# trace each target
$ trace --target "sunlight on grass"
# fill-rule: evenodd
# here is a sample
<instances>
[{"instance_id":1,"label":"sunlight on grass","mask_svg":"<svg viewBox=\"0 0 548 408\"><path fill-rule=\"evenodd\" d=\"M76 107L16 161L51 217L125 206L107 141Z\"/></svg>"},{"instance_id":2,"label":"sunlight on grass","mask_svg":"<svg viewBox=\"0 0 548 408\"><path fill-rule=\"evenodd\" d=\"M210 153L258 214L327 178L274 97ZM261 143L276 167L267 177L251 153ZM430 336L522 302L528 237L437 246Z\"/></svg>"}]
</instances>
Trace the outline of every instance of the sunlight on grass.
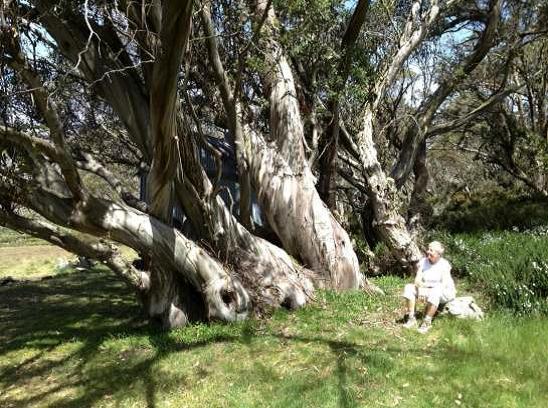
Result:
<instances>
[{"instance_id":1,"label":"sunlight on grass","mask_svg":"<svg viewBox=\"0 0 548 408\"><path fill-rule=\"evenodd\" d=\"M340 294L320 292L312 306L292 313L279 310L267 321L252 320L231 325L199 324L165 333L151 328L139 316L138 308L130 293L102 268L89 272L75 272L40 282L29 281L14 288L2 288L0 294L0 322L8 329L0 337L0 388L4 390L0 398L2 407L54 406L59 407L102 406L133 407L310 407L399 406L416 407L439 406L512 406L542 407L547 405L548 356L544 341L548 335L548 325L541 319L512 319L504 314L491 315L483 322L458 321L440 317L427 337L404 330L395 321L401 313L399 291L404 282L396 278L380 278L376 282L387 291L387 296L374 298L357 291Z\"/></svg>"},{"instance_id":2,"label":"sunlight on grass","mask_svg":"<svg viewBox=\"0 0 548 408\"><path fill-rule=\"evenodd\" d=\"M0 247L0 279L3 277L10 277L17 280L24 279L36 279L41 278L62 272L62 268L58 267L76 259L75 256L59 248L51 246L44 246L32 245L34 246L14 247Z\"/></svg>"},{"instance_id":3,"label":"sunlight on grass","mask_svg":"<svg viewBox=\"0 0 548 408\"><path fill-rule=\"evenodd\" d=\"M0 248L3 247L23 246L42 245L47 244L47 242L43 240L15 231L0 226Z\"/></svg>"}]
</instances>

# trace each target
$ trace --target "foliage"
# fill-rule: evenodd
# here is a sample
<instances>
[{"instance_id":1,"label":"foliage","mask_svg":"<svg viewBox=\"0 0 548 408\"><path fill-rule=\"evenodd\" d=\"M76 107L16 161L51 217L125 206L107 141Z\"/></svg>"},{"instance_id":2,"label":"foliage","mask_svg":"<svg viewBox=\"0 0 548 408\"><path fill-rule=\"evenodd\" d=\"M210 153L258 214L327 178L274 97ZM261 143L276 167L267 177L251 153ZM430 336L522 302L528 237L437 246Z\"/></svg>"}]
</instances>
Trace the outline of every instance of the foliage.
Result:
<instances>
[{"instance_id":1,"label":"foliage","mask_svg":"<svg viewBox=\"0 0 548 408\"><path fill-rule=\"evenodd\" d=\"M432 222L438 229L445 229L452 232L470 232L490 230L506 230L514 228L523 229L533 228L545 224L548 217L548 201L542 197L530 197L522 195L512 196L505 192L499 192L493 190L488 192L469 194L463 192L454 194L450 203Z\"/></svg>"},{"instance_id":2,"label":"foliage","mask_svg":"<svg viewBox=\"0 0 548 408\"><path fill-rule=\"evenodd\" d=\"M499 93L499 101L486 108L477 118L470 117L458 131L445 135L437 143L451 150L460 150L474 155L476 161L475 166L480 165L489 172L489 178L508 185L505 178L510 177L512 185L518 182L529 190L546 196L548 162L547 158L548 146L548 110L545 102L548 95L546 83L548 41L545 36L540 35L533 40L527 41L519 50L515 45L508 55L493 53L488 57L489 63L476 70L469 80L475 84L470 90L460 92L449 102L441 115L447 122L464 115ZM533 14L534 7L527 13L514 15L516 22ZM501 90L505 87L516 91L501 97ZM503 82L502 86L497 84L497 79Z\"/></svg>"}]
</instances>

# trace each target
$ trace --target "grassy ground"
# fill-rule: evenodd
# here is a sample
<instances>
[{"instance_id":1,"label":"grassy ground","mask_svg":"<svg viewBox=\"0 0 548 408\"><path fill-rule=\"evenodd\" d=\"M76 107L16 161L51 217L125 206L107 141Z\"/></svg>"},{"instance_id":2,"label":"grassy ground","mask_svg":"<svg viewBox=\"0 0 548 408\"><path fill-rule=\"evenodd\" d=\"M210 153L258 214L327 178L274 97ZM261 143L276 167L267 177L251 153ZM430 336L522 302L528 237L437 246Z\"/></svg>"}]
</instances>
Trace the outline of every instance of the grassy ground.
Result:
<instances>
[{"instance_id":1,"label":"grassy ground","mask_svg":"<svg viewBox=\"0 0 548 408\"><path fill-rule=\"evenodd\" d=\"M0 226L0 247L8 247L19 246L26 245L24 246L35 245L44 245L45 241L35 238L31 236L14 231Z\"/></svg>"},{"instance_id":2,"label":"grassy ground","mask_svg":"<svg viewBox=\"0 0 548 408\"><path fill-rule=\"evenodd\" d=\"M396 406L401 407L463 406L476 407L548 407L548 351L546 347L548 322L538 318L513 319L507 314L489 314L484 322L460 321L440 317L428 335L402 329L396 321L401 314L398 293L404 282L396 278L382 278L375 281L389 293L385 298L371 298L359 292L338 295L323 291L312 306L293 313L280 311L267 321L249 321L231 325L197 325L167 333L150 328L142 318L131 294L105 270L100 267L87 272L67 271L43 278L43 270L32 279L0 287L0 406L5 407L320 407Z\"/></svg>"},{"instance_id":3,"label":"grassy ground","mask_svg":"<svg viewBox=\"0 0 548 408\"><path fill-rule=\"evenodd\" d=\"M76 257L60 248L49 245L33 245L31 246L0 247L0 278L9 276L15 279L35 279L50 275L60 266L70 260L76 259Z\"/></svg>"}]
</instances>

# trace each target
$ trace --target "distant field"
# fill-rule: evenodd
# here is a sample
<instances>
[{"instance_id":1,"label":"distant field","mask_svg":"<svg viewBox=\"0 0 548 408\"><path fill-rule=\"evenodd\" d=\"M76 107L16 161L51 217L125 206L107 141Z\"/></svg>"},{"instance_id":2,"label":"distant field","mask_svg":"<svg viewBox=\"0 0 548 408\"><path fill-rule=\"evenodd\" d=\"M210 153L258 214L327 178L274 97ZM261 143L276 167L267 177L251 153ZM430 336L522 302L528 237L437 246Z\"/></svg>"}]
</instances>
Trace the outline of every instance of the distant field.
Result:
<instances>
[{"instance_id":1,"label":"distant field","mask_svg":"<svg viewBox=\"0 0 548 408\"><path fill-rule=\"evenodd\" d=\"M23 245L27 246L30 245L42 245L47 244L47 242L33 237L28 235L24 234L2 227L0 227L0 247L22 246Z\"/></svg>"},{"instance_id":2,"label":"distant field","mask_svg":"<svg viewBox=\"0 0 548 408\"><path fill-rule=\"evenodd\" d=\"M26 245L22 246L0 247L0 278L10 276L16 279L33 279L51 275L55 270L58 264L62 264L66 261L75 259L74 255L60 248L50 245Z\"/></svg>"},{"instance_id":3,"label":"distant field","mask_svg":"<svg viewBox=\"0 0 548 408\"><path fill-rule=\"evenodd\" d=\"M0 279L9 276L15 279L37 279L57 273L59 268L71 262L76 260L76 255L68 252L43 240L39 239L4 228L0 227ZM121 247L122 253L129 258L133 258L137 255L133 250L127 247Z\"/></svg>"},{"instance_id":4,"label":"distant field","mask_svg":"<svg viewBox=\"0 0 548 408\"><path fill-rule=\"evenodd\" d=\"M35 279L54 274L58 265L66 264L67 261L74 260L75 256L60 248L52 245L43 240L37 239L31 236L0 227L0 278L11 277L15 279Z\"/></svg>"}]
</instances>

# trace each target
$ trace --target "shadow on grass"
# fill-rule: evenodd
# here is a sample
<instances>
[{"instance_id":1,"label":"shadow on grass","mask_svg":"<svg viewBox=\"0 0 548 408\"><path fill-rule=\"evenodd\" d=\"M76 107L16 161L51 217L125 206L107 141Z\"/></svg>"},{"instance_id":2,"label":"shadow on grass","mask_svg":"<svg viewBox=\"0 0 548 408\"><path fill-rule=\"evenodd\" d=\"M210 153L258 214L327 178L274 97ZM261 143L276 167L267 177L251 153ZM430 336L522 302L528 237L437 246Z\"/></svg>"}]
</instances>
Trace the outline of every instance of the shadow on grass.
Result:
<instances>
[{"instance_id":1,"label":"shadow on grass","mask_svg":"<svg viewBox=\"0 0 548 408\"><path fill-rule=\"evenodd\" d=\"M90 406L97 401L133 386L143 388L148 406L155 407L156 381L151 371L154 364L169 353L205 346L211 343L243 339L225 335L213 336L205 341L182 342L172 338L165 332L148 324L133 295L124 284L101 271L92 270L61 275L37 281L22 281L0 288L0 327L4 328L0 334L0 361L6 362L12 352L20 352L19 356L32 355L14 364L0 364L0 386L6 388L11 385L22 388L24 383L37 379L43 386L32 389L22 397L14 399L0 398L0 405L25 407L33 404L37 404L56 393L62 394L78 387L77 398L54 399L56 407L75 407ZM123 352L101 359L104 343L112 338L120 339L134 336L147 338L150 345L128 357ZM69 352L56 352L57 347L75 344L76 350ZM64 379L48 384L47 378L54 372ZM94 359L100 361L92 364L88 363ZM163 378L157 381L164 383Z\"/></svg>"},{"instance_id":2,"label":"shadow on grass","mask_svg":"<svg viewBox=\"0 0 548 408\"><path fill-rule=\"evenodd\" d=\"M352 342L335 340L328 339L320 336L314 337L287 335L280 334L279 337L282 342L292 342L304 344L316 343L327 346L334 357L335 370L338 401L337 406L344 408L348 408L361 406L362 401L357 400L352 391L352 386L360 375L356 371L353 365L357 364L374 372L378 370L389 371L392 365L391 361L383 355L381 355L374 350L370 350L367 346ZM301 389L294 393L297 395L306 391L310 391L311 388L324 386L320 382L316 381L307 386L308 389ZM402 350L395 348L386 350L390 354L396 354ZM294 395L288 398L293 399Z\"/></svg>"},{"instance_id":3,"label":"shadow on grass","mask_svg":"<svg viewBox=\"0 0 548 408\"><path fill-rule=\"evenodd\" d=\"M150 326L142 315L132 293L118 280L100 271L93 270L62 275L38 281L23 281L0 288L0 325L6 329L0 333L0 358L4 358L13 352L21 352L20 356L31 355L21 361L19 356L16 364L6 365L0 375L0 385L22 387L25 382L41 381L55 373L57 380L32 389L21 396L0 399L5 406L22 407L53 401L55 406L64 408L88 406L135 386L140 398L144 398L148 407L155 407L158 387L170 382L169 378L155 378L154 365L172 353L187 351L216 343L231 342L250 345L257 334L252 324L242 326L237 330L212 331L209 335L185 340ZM354 407L354 399L348 392L348 370L345 360L355 355L362 356L364 365L371 363L356 344L321 339L291 338L270 333L265 336L279 337L279 341L294 342L313 341L327 344L335 356L341 407ZM145 337L148 345L142 349L132 348L132 356L125 356L123 351L110 352L101 358L105 342L111 339L121 339L130 337ZM178 387L186 387L183 373L183 378L177 378ZM74 344L74 348L69 348L59 352L58 347Z\"/></svg>"},{"instance_id":4,"label":"shadow on grass","mask_svg":"<svg viewBox=\"0 0 548 408\"><path fill-rule=\"evenodd\" d=\"M402 353L419 357L429 356L439 359L440 363L433 375L444 375L443 369L452 364L448 356L458 361L472 361L480 356L460 350L451 350L445 347L432 350L395 343L365 345L323 336L289 335L270 331L266 333L257 331L253 323L241 325L233 331L229 328L209 331L204 335L186 337L183 332L167 333L148 325L131 293L118 280L96 270L63 275L40 281L27 281L0 288L0 349L0 361L4 361L12 353L21 352L15 364L0 364L0 387L7 388L12 385L22 389L29 382L40 382L44 385L13 397L0 397L0 405L11 407L24 407L32 405L44 405L69 408L90 406L132 389L124 398L145 399L147 407L155 407L159 393L171 384L188 389L191 381L184 372L169 374L174 378L159 378L154 366L172 353L184 352L218 343L237 343L250 347L255 337L272 337L281 343L315 343L327 346L334 357L338 406L353 407L361 403L351 390L357 381L365 386L374 384L378 378L394 369L395 361ZM294 403L295 395L322 387L315 377L304 383L295 382L293 395L279 396L287 399L288 405ZM112 339L131 338L138 339L125 349L104 351L105 343ZM404 370L410 376L424 375L424 368L419 364ZM481 357L512 366L503 356L487 355L483 351ZM71 351L57 351L60 346L75 344ZM368 374L356 373L356 367L367 367ZM48 383L48 379L53 373L61 379Z\"/></svg>"},{"instance_id":5,"label":"shadow on grass","mask_svg":"<svg viewBox=\"0 0 548 408\"><path fill-rule=\"evenodd\" d=\"M432 393L425 398L445 398L449 404L454 401L454 395L442 395L443 391L431 386L430 380L446 384L451 393L463 385L458 382L464 377L454 376L462 370L471 370L481 376L493 377L491 370L496 368L510 376L515 375L523 382L538 380L536 372L525 363L514 361L512 357L500 354L497 350L478 349L465 350L442 344L431 348L428 336L420 336L418 343L414 341L409 344L393 342L388 338L384 341L368 344L359 344L354 342L333 340L320 336L279 335L275 336L283 342L291 342L305 344L315 343L328 346L334 358L338 400L337 406L345 408L362 406L366 403L378 404L374 399L365 400L355 395L355 390L359 388L372 391L371 387L376 387L378 392L384 387L390 388L392 380L386 381L387 376L399 376L402 383L414 379L424 378L416 382L425 388L426 392ZM489 382L488 388L483 388L483 392L488 392L489 397L478 401L488 403L491 397L508 392L508 385L503 382ZM293 395L288 397L287 402L294 400L294 396L323 385L316 381L298 389L298 384ZM408 360L420 359L419 363L403 365L402 356L406 356ZM358 371L357 367L367 368L366 373ZM435 362L435 364L424 365L425 361ZM440 395L435 395L439 391Z\"/></svg>"}]
</instances>

